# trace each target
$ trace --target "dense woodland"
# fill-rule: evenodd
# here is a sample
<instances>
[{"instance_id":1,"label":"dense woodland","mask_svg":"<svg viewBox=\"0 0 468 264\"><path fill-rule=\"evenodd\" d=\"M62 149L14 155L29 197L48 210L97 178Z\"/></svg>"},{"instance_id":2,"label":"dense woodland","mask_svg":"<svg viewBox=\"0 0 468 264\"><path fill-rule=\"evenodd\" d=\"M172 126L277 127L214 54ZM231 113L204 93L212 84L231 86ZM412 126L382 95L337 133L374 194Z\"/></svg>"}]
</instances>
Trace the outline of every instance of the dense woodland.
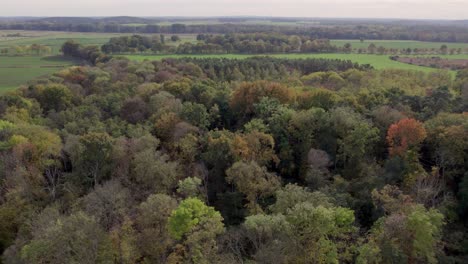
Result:
<instances>
[{"instance_id":1,"label":"dense woodland","mask_svg":"<svg viewBox=\"0 0 468 264\"><path fill-rule=\"evenodd\" d=\"M361 39L412 40L442 42L468 42L468 23L464 21L420 21L382 20L378 21L334 19L312 19L307 20L272 18L267 19L272 23L258 24L243 23L249 18L222 18L215 20L206 19L194 24L185 24L186 19L176 19L165 21L158 19L152 19L132 17L111 17L98 19L94 18L82 18L56 17L56 18L0 20L0 30L29 30L52 31L97 32L120 33L153 33L176 34L186 33L195 34L212 34L274 32L278 32L290 35L304 35L314 39ZM278 22L289 22L294 24L278 24ZM157 24L163 21L167 24ZM254 20L261 20L261 18L254 18ZM202 21L209 21L206 25Z\"/></svg>"},{"instance_id":2,"label":"dense woodland","mask_svg":"<svg viewBox=\"0 0 468 264\"><path fill-rule=\"evenodd\" d=\"M138 35L111 38L109 42L100 48L105 53L127 53L146 52L150 51L156 53L198 54L240 53L252 54L275 53L308 52L337 52L338 48L330 44L330 40L318 39L312 39L295 35L288 36L284 34L270 33L255 33L250 34L237 34L213 35L199 34L196 39L201 42L194 44L187 42L176 46L167 45L164 35L150 37Z\"/></svg>"},{"instance_id":3,"label":"dense woodland","mask_svg":"<svg viewBox=\"0 0 468 264\"><path fill-rule=\"evenodd\" d=\"M326 39L313 39L306 36L296 35L288 35L276 33L251 33L247 34L226 34L222 35L198 34L196 43L188 42L178 43L178 45L172 45L181 39L176 35L171 36L170 40L166 40L166 35L138 35L115 37L110 39L109 42L101 46L102 53L111 54L137 54L145 53L162 54L228 54L232 53L239 54L263 54L286 53L347 53L389 55L451 55L467 53L468 48L449 48L444 44L437 48L388 48L370 43L367 48L355 48L349 43L345 43L341 48L331 44L330 40Z\"/></svg>"},{"instance_id":4,"label":"dense woodland","mask_svg":"<svg viewBox=\"0 0 468 264\"><path fill-rule=\"evenodd\" d=\"M62 48L65 55L83 58L91 65L70 67L0 97L0 200L0 246L4 263L262 263L467 263L468 256L468 70L459 71L455 79L446 71L428 73L400 70L377 70L345 61L251 58L243 60L221 59L189 59L135 62L102 54L96 47L84 47L68 41Z\"/></svg>"}]
</instances>

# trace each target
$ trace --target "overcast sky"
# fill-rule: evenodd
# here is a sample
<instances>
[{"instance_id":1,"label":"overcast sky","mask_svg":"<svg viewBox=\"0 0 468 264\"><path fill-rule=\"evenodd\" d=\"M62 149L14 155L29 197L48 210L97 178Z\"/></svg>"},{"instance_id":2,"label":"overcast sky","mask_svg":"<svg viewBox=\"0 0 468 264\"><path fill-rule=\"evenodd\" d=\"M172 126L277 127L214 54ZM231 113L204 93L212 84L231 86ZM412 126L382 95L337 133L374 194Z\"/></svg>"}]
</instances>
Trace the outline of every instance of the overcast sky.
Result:
<instances>
[{"instance_id":1,"label":"overcast sky","mask_svg":"<svg viewBox=\"0 0 468 264\"><path fill-rule=\"evenodd\" d=\"M0 0L0 16L119 16L123 15L130 16L237 16L244 15L267 16L298 17L309 17L386 18L411 18L434 19L468 19L468 0L197 0L69 0Z\"/></svg>"}]
</instances>

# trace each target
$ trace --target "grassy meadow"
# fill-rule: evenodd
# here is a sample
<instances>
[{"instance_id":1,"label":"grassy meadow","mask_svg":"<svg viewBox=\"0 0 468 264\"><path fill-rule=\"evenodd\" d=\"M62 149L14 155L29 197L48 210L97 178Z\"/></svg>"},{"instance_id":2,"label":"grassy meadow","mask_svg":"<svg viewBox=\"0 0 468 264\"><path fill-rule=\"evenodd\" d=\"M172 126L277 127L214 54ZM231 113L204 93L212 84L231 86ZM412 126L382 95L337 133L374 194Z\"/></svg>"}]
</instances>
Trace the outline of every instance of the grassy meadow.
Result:
<instances>
[{"instance_id":1,"label":"grassy meadow","mask_svg":"<svg viewBox=\"0 0 468 264\"><path fill-rule=\"evenodd\" d=\"M73 40L83 45L95 45L100 46L108 42L110 38L129 35L133 35L130 33L121 34L117 33L90 33L68 32L30 31L20 31L0 30L0 49L18 45L24 45L39 44L51 47L53 55L59 54L62 44L68 40ZM171 42L170 39L171 34L166 34L166 40L168 45L176 45L185 42L196 42L196 34L178 34L181 40L177 42ZM22 35L18 37L7 37L7 35L13 35L18 33ZM150 34L141 34L145 36ZM151 34L155 36L160 34Z\"/></svg>"},{"instance_id":2,"label":"grassy meadow","mask_svg":"<svg viewBox=\"0 0 468 264\"><path fill-rule=\"evenodd\" d=\"M26 83L30 80L56 72L61 68L69 66L73 64L73 61L57 56L46 57L32 56L27 56L23 57L0 57L0 92L10 90L15 88L22 84Z\"/></svg>"},{"instance_id":3,"label":"grassy meadow","mask_svg":"<svg viewBox=\"0 0 468 264\"><path fill-rule=\"evenodd\" d=\"M65 42L71 39L83 45L95 45L100 46L109 41L110 38L120 36L132 34L89 33L63 32L34 31L0 30L0 49L15 46L22 46L34 44L39 44L49 46L52 51L50 55L44 56L27 55L21 56L0 56L0 92L7 91L26 83L30 80L56 72L62 67L66 67L75 63L72 61L59 57L61 45ZM190 34L179 34L181 40L177 42L170 42L170 35L166 35L167 44L176 45L183 42L196 42L196 35ZM19 36L13 36L19 33Z\"/></svg>"}]
</instances>

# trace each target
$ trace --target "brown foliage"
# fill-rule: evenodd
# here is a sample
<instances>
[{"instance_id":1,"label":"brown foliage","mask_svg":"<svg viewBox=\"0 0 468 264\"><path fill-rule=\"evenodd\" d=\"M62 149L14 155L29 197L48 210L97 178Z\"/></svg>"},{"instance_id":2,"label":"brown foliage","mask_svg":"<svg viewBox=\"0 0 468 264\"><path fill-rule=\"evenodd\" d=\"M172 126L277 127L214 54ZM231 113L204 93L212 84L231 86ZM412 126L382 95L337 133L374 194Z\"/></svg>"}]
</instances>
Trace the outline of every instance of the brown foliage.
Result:
<instances>
[{"instance_id":1,"label":"brown foliage","mask_svg":"<svg viewBox=\"0 0 468 264\"><path fill-rule=\"evenodd\" d=\"M268 97L276 99L281 103L287 103L291 101L294 96L292 90L285 86L281 84L272 82L264 81L257 81L253 82L246 82L241 84L234 92L231 98L230 102L230 106L238 113L242 115L249 115L253 113L254 109L254 104L259 103L263 97Z\"/></svg>"},{"instance_id":2,"label":"brown foliage","mask_svg":"<svg viewBox=\"0 0 468 264\"><path fill-rule=\"evenodd\" d=\"M414 119L407 118L401 120L395 124L391 125L387 133L387 140L389 147L389 152L391 156L399 155L403 155L408 149L419 146L419 145L426 137L426 132L424 127L422 123Z\"/></svg>"},{"instance_id":3,"label":"brown foliage","mask_svg":"<svg viewBox=\"0 0 468 264\"><path fill-rule=\"evenodd\" d=\"M144 120L148 118L149 115L149 111L146 103L139 97L136 97L131 99L127 99L121 109L121 110L120 114L122 118L123 119L130 123L135 124Z\"/></svg>"}]
</instances>

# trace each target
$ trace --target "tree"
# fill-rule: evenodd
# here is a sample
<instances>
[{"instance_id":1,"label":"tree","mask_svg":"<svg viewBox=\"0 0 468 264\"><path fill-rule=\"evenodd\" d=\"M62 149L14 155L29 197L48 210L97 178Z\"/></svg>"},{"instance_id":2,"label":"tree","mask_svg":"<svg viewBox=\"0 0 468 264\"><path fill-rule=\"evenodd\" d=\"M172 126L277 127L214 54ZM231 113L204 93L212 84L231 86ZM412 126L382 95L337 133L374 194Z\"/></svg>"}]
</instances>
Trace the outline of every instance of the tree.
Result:
<instances>
[{"instance_id":1,"label":"tree","mask_svg":"<svg viewBox=\"0 0 468 264\"><path fill-rule=\"evenodd\" d=\"M174 42L180 41L180 37L177 35L172 35L171 37L171 41Z\"/></svg>"},{"instance_id":2,"label":"tree","mask_svg":"<svg viewBox=\"0 0 468 264\"><path fill-rule=\"evenodd\" d=\"M164 263L167 257L167 253L174 242L167 230L168 220L172 213L177 207L177 201L173 198L164 194L154 194L149 196L146 200L138 206L137 217L135 223L137 227L140 231L138 235L138 241L141 248L141 252L145 260L149 262Z\"/></svg>"},{"instance_id":3,"label":"tree","mask_svg":"<svg viewBox=\"0 0 468 264\"><path fill-rule=\"evenodd\" d=\"M332 203L330 198L324 194L320 192L311 192L306 188L299 186L295 184L289 184L278 190L275 193L276 200L275 204L271 205L269 209L276 214L286 214L297 204L308 202L314 206L332 207Z\"/></svg>"},{"instance_id":4,"label":"tree","mask_svg":"<svg viewBox=\"0 0 468 264\"><path fill-rule=\"evenodd\" d=\"M419 145L426 137L426 132L422 123L414 119L407 118L403 119L396 123L391 125L387 133L387 142L389 146L389 152L391 156L397 155L401 156L404 155L407 150L418 150Z\"/></svg>"},{"instance_id":5,"label":"tree","mask_svg":"<svg viewBox=\"0 0 468 264\"><path fill-rule=\"evenodd\" d=\"M21 258L30 263L77 263L111 263L111 257L109 253L110 242L105 234L94 219L81 212L77 212L69 216L63 216L57 215L55 219L53 218L46 222L38 222L38 226L32 230L33 234L32 240L22 247L21 252Z\"/></svg>"},{"instance_id":6,"label":"tree","mask_svg":"<svg viewBox=\"0 0 468 264\"><path fill-rule=\"evenodd\" d=\"M337 253L348 246L340 242L340 240L344 242L349 241L347 235L354 232L353 224L354 222L354 212L350 209L339 207L330 207L316 206L306 202L297 204L288 212L286 218L292 227L294 235L303 248L299 251L303 254L299 255L297 261L303 261L308 259L312 259L317 263L338 263L341 258L346 259L346 255L341 256Z\"/></svg>"},{"instance_id":7,"label":"tree","mask_svg":"<svg viewBox=\"0 0 468 264\"><path fill-rule=\"evenodd\" d=\"M65 55L64 56L76 57L80 55L79 54L80 44L71 40L64 43L61 48L61 52Z\"/></svg>"},{"instance_id":8,"label":"tree","mask_svg":"<svg viewBox=\"0 0 468 264\"><path fill-rule=\"evenodd\" d=\"M196 177L189 177L183 180L179 180L177 191L179 194L187 198L190 197L197 197L200 199L204 199L202 192L201 186L202 184L202 180Z\"/></svg>"},{"instance_id":9,"label":"tree","mask_svg":"<svg viewBox=\"0 0 468 264\"><path fill-rule=\"evenodd\" d=\"M287 260L295 253L295 249L291 246L296 243L292 238L292 227L284 215L280 214L270 215L258 214L246 217L245 221L242 225L245 230L245 237L240 237L243 239L248 241L251 249L254 253L252 258L260 263L287 263Z\"/></svg>"},{"instance_id":10,"label":"tree","mask_svg":"<svg viewBox=\"0 0 468 264\"><path fill-rule=\"evenodd\" d=\"M231 97L230 106L242 117L247 117L251 115L254 111L254 105L260 102L262 98L267 97L277 99L281 103L288 103L293 97L292 91L287 87L281 84L264 81L258 81L254 82L250 82L241 84L234 92Z\"/></svg>"},{"instance_id":11,"label":"tree","mask_svg":"<svg viewBox=\"0 0 468 264\"><path fill-rule=\"evenodd\" d=\"M194 125L200 128L205 129L209 127L210 123L210 117L208 112L205 106L204 105L195 103L188 102L183 104L183 106L181 114L181 118Z\"/></svg>"},{"instance_id":12,"label":"tree","mask_svg":"<svg viewBox=\"0 0 468 264\"><path fill-rule=\"evenodd\" d=\"M149 193L170 193L171 190L176 187L177 181L180 179L179 166L178 162L173 162L169 160L169 156L153 149L147 149L135 154L132 164L132 170L133 176L137 183L141 184L142 189L140 190Z\"/></svg>"},{"instance_id":13,"label":"tree","mask_svg":"<svg viewBox=\"0 0 468 264\"><path fill-rule=\"evenodd\" d=\"M416 263L437 263L436 254L438 250L437 246L441 238L441 230L444 223L442 214L437 209L427 209L422 205L414 203L409 196L404 195L397 187L391 186L386 186L381 191L374 190L373 195L374 203L378 206L382 207L386 215L381 218L375 223L368 236L367 240L368 242L361 246L359 250L358 263L371 263L376 261L387 263L399 262Z\"/></svg>"},{"instance_id":14,"label":"tree","mask_svg":"<svg viewBox=\"0 0 468 264\"><path fill-rule=\"evenodd\" d=\"M307 161L309 166L305 179L309 186L314 189L318 189L324 186L329 180L330 174L329 176L328 166L332 165L328 154L324 151L316 149L310 149L308 153Z\"/></svg>"},{"instance_id":15,"label":"tree","mask_svg":"<svg viewBox=\"0 0 468 264\"><path fill-rule=\"evenodd\" d=\"M233 166L226 171L227 179L228 183L234 184L238 190L246 195L249 202L247 206L253 214L254 213L261 212L262 210L258 203L260 198L264 198L273 194L276 189L280 187L280 180L276 175L267 171L265 167L260 167L254 160L249 162L237 162L233 164Z\"/></svg>"},{"instance_id":16,"label":"tree","mask_svg":"<svg viewBox=\"0 0 468 264\"><path fill-rule=\"evenodd\" d=\"M343 47L345 53L350 53L352 50L352 45L350 43L346 43Z\"/></svg>"},{"instance_id":17,"label":"tree","mask_svg":"<svg viewBox=\"0 0 468 264\"><path fill-rule=\"evenodd\" d=\"M141 258L140 254L140 250L137 239L137 231L133 227L133 223L130 219L126 218L118 229L117 228L111 231L110 238L114 255L114 263L131 264L135 263Z\"/></svg>"},{"instance_id":18,"label":"tree","mask_svg":"<svg viewBox=\"0 0 468 264\"><path fill-rule=\"evenodd\" d=\"M142 121L146 120L148 118L149 112L146 102L145 102L139 97L134 97L136 98L128 99L126 100L123 105L120 112L120 116L125 120L130 123L135 124Z\"/></svg>"},{"instance_id":19,"label":"tree","mask_svg":"<svg viewBox=\"0 0 468 264\"><path fill-rule=\"evenodd\" d=\"M368 53L373 54L375 54L377 48L375 44L373 43L371 43L368 47Z\"/></svg>"},{"instance_id":20,"label":"tree","mask_svg":"<svg viewBox=\"0 0 468 264\"><path fill-rule=\"evenodd\" d=\"M131 197L129 191L123 187L122 187L120 183L116 181L109 181L101 186L95 186L95 190L82 198L81 202L83 210L90 216L94 217L106 232L112 228L112 227L117 226L124 222L124 218L128 214L131 203Z\"/></svg>"},{"instance_id":21,"label":"tree","mask_svg":"<svg viewBox=\"0 0 468 264\"><path fill-rule=\"evenodd\" d=\"M74 154L78 156L72 157L77 169L85 178L85 182L90 182L94 186L98 185L108 175L110 168L109 169L113 144L113 139L106 133L100 133L92 132L79 137L78 153Z\"/></svg>"},{"instance_id":22,"label":"tree","mask_svg":"<svg viewBox=\"0 0 468 264\"><path fill-rule=\"evenodd\" d=\"M440 49L441 54L446 55L448 52L448 46L444 44L444 45L441 46Z\"/></svg>"},{"instance_id":23,"label":"tree","mask_svg":"<svg viewBox=\"0 0 468 264\"><path fill-rule=\"evenodd\" d=\"M45 112L52 110L59 111L65 110L71 103L72 95L70 91L66 86L58 84L54 84L52 85L48 85L42 89L41 93L38 99Z\"/></svg>"},{"instance_id":24,"label":"tree","mask_svg":"<svg viewBox=\"0 0 468 264\"><path fill-rule=\"evenodd\" d=\"M215 255L217 247L215 238L224 232L223 218L214 208L206 206L202 201L196 198L189 198L182 201L178 207L171 214L168 221L168 229L171 236L175 239L181 241L186 253L185 256L179 256L186 260L195 263L209 263L215 260Z\"/></svg>"},{"instance_id":25,"label":"tree","mask_svg":"<svg viewBox=\"0 0 468 264\"><path fill-rule=\"evenodd\" d=\"M235 135L231 144L231 150L234 156L237 160L248 161L254 161L263 166L267 166L272 162L276 164L279 162L274 150L275 145L273 137L271 135L256 131L254 131L246 134Z\"/></svg>"}]
</instances>

